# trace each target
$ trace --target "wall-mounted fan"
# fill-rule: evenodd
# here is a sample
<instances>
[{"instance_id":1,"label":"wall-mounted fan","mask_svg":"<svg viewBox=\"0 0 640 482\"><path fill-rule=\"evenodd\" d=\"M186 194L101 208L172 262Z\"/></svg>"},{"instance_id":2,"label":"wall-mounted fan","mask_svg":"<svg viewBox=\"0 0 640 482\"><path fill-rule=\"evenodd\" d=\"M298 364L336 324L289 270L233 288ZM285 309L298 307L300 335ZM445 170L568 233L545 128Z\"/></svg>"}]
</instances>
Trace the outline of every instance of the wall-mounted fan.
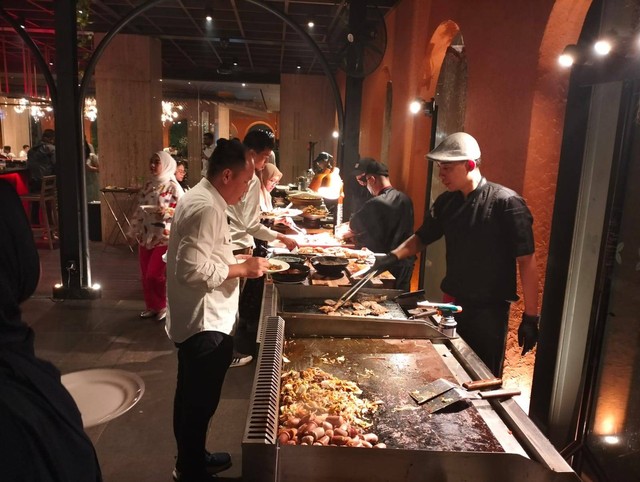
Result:
<instances>
[{"instance_id":1,"label":"wall-mounted fan","mask_svg":"<svg viewBox=\"0 0 640 482\"><path fill-rule=\"evenodd\" d=\"M380 65L386 49L387 41L386 27L383 15L375 5L367 5L365 18L360 29L351 29L349 25L350 5L348 4L341 11L327 37L327 42L330 52L340 69L350 76L355 77L363 77L369 75Z\"/></svg>"}]
</instances>

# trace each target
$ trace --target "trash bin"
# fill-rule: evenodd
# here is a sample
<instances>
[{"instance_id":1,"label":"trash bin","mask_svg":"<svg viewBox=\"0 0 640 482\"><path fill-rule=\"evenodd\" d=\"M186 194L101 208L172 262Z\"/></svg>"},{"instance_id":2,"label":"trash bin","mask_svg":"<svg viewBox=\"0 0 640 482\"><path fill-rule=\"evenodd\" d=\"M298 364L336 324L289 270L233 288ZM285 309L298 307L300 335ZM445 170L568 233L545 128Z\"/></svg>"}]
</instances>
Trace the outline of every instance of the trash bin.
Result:
<instances>
[{"instance_id":1,"label":"trash bin","mask_svg":"<svg viewBox=\"0 0 640 482\"><path fill-rule=\"evenodd\" d=\"M88 232L90 241L102 241L101 220L101 205L100 201L93 201L88 203Z\"/></svg>"}]
</instances>

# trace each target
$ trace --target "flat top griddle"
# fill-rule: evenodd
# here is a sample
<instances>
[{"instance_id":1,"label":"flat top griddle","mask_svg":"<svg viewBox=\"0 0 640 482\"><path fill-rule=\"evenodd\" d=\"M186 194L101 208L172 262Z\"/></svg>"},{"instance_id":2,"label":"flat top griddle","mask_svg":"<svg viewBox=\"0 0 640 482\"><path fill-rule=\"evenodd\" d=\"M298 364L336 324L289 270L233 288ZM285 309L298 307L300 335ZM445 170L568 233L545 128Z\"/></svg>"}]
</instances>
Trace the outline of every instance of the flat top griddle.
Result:
<instances>
[{"instance_id":1,"label":"flat top griddle","mask_svg":"<svg viewBox=\"0 0 640 482\"><path fill-rule=\"evenodd\" d=\"M370 430L378 435L381 442L386 443L389 448L420 449L443 451L503 452L503 449L475 408L463 401L453 406L447 411L430 415L410 398L409 392L421 388L427 383L441 377L456 381L429 340L309 338L290 338L285 341L284 353L288 360L282 370L303 370L313 365L337 377L356 382L364 392L361 396L373 401L379 400L383 402L370 420L373 424Z\"/></svg>"}]
</instances>

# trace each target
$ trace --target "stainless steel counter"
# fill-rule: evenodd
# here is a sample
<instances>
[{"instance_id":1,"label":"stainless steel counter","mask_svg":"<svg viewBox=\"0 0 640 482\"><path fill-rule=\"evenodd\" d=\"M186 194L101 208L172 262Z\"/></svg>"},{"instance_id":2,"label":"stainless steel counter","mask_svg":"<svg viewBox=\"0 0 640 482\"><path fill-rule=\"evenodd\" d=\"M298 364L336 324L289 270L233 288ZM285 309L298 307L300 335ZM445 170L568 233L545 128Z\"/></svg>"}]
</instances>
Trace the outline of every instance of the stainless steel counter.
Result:
<instances>
[{"instance_id":1,"label":"stainless steel counter","mask_svg":"<svg viewBox=\"0 0 640 482\"><path fill-rule=\"evenodd\" d=\"M342 292L342 288L281 286L266 283L259 340L260 348L252 398L243 441L243 481L402 481L406 480L489 481L576 481L581 480L513 400L497 401L476 400L467 402L448 412L429 415L411 401L409 391L437 378L444 377L458 383L491 376L490 372L462 339L445 337L429 322L404 319L379 319L371 317L336 317L319 314L287 312L286 307L299 305L305 299L338 298ZM300 370L314 365L336 376L353 380L363 389L363 395L383 401L382 408L373 416L373 429L389 447L382 449L277 445L280 387L281 373L293 369ZM388 290L391 297L396 293Z\"/></svg>"}]
</instances>

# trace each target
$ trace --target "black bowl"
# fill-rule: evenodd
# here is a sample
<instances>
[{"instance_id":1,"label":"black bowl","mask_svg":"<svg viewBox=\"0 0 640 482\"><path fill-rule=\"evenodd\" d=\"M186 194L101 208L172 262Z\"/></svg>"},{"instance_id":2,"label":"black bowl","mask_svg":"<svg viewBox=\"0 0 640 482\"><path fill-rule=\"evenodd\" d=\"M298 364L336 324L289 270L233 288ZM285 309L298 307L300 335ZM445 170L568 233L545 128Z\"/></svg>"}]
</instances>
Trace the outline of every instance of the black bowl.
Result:
<instances>
[{"instance_id":1,"label":"black bowl","mask_svg":"<svg viewBox=\"0 0 640 482\"><path fill-rule=\"evenodd\" d=\"M305 280L309 274L310 270L309 266L301 263L289 263L290 267L284 271L273 273L271 275L272 279L276 282L281 282L290 283L301 282Z\"/></svg>"},{"instance_id":2,"label":"black bowl","mask_svg":"<svg viewBox=\"0 0 640 482\"><path fill-rule=\"evenodd\" d=\"M349 263L348 259L342 257L330 256L316 256L310 260L312 265L318 273L324 276L340 276Z\"/></svg>"}]
</instances>

